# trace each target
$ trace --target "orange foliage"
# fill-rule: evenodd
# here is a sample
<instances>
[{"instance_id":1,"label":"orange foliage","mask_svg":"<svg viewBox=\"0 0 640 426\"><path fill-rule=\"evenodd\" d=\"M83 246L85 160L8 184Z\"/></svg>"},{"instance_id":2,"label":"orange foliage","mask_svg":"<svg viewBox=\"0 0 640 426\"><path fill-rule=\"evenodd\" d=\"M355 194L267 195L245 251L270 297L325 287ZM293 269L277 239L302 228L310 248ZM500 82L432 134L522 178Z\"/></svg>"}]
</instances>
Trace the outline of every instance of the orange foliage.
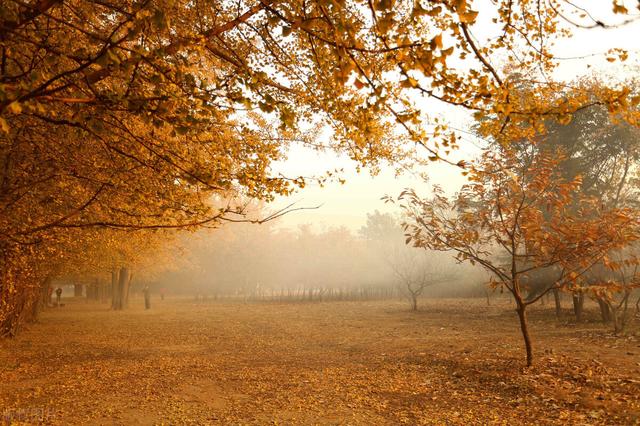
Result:
<instances>
[{"instance_id":1,"label":"orange foliage","mask_svg":"<svg viewBox=\"0 0 640 426\"><path fill-rule=\"evenodd\" d=\"M612 208L580 192L580 176L568 182L562 176L559 165L565 157L560 153L538 152L528 164L520 165L511 149L503 149L498 153L486 152L481 159L470 167L469 182L453 199L447 198L437 186L431 199L423 199L412 190L406 190L398 197L409 218L404 225L408 240L414 246L432 250L453 251L458 260L481 265L493 274L492 284L506 288L514 296L527 346L528 364L532 362L531 347L526 324L525 308L553 289L573 289L593 266L604 261L609 253L621 250L639 240L638 211L630 208ZM557 280L537 294L527 297L524 282L528 274L545 268L557 268L562 272ZM615 283L609 283L612 292L618 289ZM635 258L629 257L626 262L636 262Z\"/></svg>"}]
</instances>

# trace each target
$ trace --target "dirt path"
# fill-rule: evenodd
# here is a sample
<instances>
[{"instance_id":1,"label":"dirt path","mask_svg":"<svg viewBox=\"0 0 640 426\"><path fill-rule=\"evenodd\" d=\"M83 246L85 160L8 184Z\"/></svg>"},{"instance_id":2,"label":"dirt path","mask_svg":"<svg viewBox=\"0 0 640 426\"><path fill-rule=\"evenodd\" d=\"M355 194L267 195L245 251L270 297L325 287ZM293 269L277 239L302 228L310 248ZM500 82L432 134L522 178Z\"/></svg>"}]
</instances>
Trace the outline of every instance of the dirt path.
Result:
<instances>
[{"instance_id":1,"label":"dirt path","mask_svg":"<svg viewBox=\"0 0 640 426\"><path fill-rule=\"evenodd\" d=\"M533 312L532 321L538 359L535 368L523 370L523 352L513 311L506 305L487 307L480 301L428 301L418 313L408 312L405 302L284 304L196 303L184 300L157 301L151 311L143 311L135 299L134 307L124 312L110 312L106 306L78 302L44 313L40 323L30 326L14 340L0 342L0 416L33 422L39 418L48 424L423 424L640 424L640 337L610 338L609 330L598 324L557 324L548 312Z\"/></svg>"}]
</instances>

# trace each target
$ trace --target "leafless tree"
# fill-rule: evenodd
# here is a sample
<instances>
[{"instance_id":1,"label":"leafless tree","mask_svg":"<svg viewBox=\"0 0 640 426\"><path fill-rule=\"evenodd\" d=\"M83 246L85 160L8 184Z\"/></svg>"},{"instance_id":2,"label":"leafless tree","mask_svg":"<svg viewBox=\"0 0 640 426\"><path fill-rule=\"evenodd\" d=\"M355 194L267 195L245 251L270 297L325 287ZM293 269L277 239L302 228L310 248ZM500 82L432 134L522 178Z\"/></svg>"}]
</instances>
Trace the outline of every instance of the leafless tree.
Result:
<instances>
[{"instance_id":1,"label":"leafless tree","mask_svg":"<svg viewBox=\"0 0 640 426\"><path fill-rule=\"evenodd\" d=\"M418 311L418 299L424 292L427 287L452 279L452 275L448 274L444 271L443 264L438 258L442 257L437 253L406 247L402 247L394 250L393 254L389 257L388 262L400 284L402 290L410 300L411 306L413 311Z\"/></svg>"}]
</instances>

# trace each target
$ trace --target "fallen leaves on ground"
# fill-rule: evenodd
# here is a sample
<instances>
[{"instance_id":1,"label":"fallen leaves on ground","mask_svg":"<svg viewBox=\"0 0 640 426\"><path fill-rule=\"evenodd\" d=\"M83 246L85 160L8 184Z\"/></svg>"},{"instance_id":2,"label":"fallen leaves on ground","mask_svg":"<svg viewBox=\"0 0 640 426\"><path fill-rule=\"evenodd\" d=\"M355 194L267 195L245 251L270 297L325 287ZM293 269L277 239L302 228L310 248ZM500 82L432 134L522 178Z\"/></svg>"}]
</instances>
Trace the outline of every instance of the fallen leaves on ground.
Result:
<instances>
[{"instance_id":1,"label":"fallen leaves on ground","mask_svg":"<svg viewBox=\"0 0 640 426\"><path fill-rule=\"evenodd\" d=\"M514 312L507 302L488 307L475 300L438 300L426 302L419 313L410 313L402 302L348 302L299 304L239 303L198 304L188 300L174 299L156 303L151 311L141 310L142 302L134 299L128 312L110 312L106 306L77 301L49 311L15 339L0 342L0 412L28 422L40 420L48 424L509 424L632 424L640 422L640 340L634 336L611 338L607 327L594 323L576 325L555 321L549 308L532 311L534 341L538 357L534 368L524 369L524 356Z\"/></svg>"}]
</instances>

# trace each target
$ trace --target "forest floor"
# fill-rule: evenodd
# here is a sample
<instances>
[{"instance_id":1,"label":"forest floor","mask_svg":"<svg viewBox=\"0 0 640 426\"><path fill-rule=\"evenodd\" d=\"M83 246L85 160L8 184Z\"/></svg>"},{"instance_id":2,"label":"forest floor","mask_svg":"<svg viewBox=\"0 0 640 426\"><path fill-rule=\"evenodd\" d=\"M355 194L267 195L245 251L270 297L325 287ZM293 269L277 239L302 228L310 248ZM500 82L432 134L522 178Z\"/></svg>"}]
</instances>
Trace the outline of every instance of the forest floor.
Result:
<instances>
[{"instance_id":1,"label":"forest floor","mask_svg":"<svg viewBox=\"0 0 640 426\"><path fill-rule=\"evenodd\" d=\"M134 298L128 311L113 312L104 304L70 301L62 308L46 310L38 323L27 326L16 338L0 342L0 425L3 421L55 424L340 424L445 424L450 425L515 424L640 424L640 332L637 328L624 337L614 337L609 328L594 321L576 325L569 318L556 321L550 306L536 306L530 317L537 359L533 368L524 369L524 352L514 310L505 299L487 307L483 300L424 300L419 312L408 311L408 304L397 301L374 302L272 303L196 302L184 299L154 300L152 310L143 311L141 298Z\"/></svg>"}]
</instances>

